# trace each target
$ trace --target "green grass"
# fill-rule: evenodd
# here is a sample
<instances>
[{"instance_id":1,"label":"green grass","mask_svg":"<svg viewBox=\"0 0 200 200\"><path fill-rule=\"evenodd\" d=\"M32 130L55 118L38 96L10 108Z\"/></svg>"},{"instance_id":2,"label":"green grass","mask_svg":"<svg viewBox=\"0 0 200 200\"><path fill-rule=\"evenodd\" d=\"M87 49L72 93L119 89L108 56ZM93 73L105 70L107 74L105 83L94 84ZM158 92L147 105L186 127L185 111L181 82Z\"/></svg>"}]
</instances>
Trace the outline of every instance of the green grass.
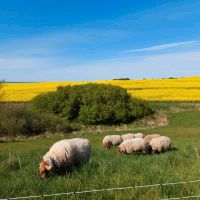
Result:
<instances>
[{"instance_id":1,"label":"green grass","mask_svg":"<svg viewBox=\"0 0 200 200\"><path fill-rule=\"evenodd\" d=\"M149 104L153 110L162 110L166 111L173 110L173 108L185 110L196 110L199 106L200 108L200 102L194 102L190 101L192 102L184 101L186 102L182 101L149 101Z\"/></svg>"},{"instance_id":2,"label":"green grass","mask_svg":"<svg viewBox=\"0 0 200 200\"><path fill-rule=\"evenodd\" d=\"M200 179L200 112L193 110L175 113L173 112L168 112L169 118L169 125L165 127L160 127L153 129L146 129L142 132L146 134L153 133L158 133L162 135L169 135L172 139L174 148L169 152L158 155L118 155L115 148L105 151L102 147L101 141L105 134L122 134L128 131L114 132L107 131L102 133L98 132L89 132L66 135L61 134L27 138L23 138L0 140L0 198L57 193L87 190L104 188L119 187L181 181ZM81 137L88 138L91 142L93 151L90 162L64 175L54 175L47 179L40 179L38 172L38 165L42 157L53 143L64 138L71 138L73 137ZM200 194L200 183L184 185L158 187L152 188L103 192L83 195L47 198L45 199L140 199L157 199L169 197L177 197L191 195Z\"/></svg>"}]
</instances>

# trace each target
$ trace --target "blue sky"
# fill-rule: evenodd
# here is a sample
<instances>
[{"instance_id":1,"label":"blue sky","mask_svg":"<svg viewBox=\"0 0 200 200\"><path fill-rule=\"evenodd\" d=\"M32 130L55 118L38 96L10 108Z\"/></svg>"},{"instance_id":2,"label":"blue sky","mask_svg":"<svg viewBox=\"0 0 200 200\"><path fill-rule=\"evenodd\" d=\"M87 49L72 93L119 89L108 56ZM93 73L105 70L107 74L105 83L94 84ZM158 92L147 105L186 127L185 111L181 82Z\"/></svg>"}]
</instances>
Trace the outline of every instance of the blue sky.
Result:
<instances>
[{"instance_id":1,"label":"blue sky","mask_svg":"<svg viewBox=\"0 0 200 200\"><path fill-rule=\"evenodd\" d=\"M110 79L122 77L128 77L132 79L193 76L191 75L200 75L200 0L178 0L174 1L158 0L103 0L99 1L95 0L75 0L71 1L65 0L8 0L6 1L0 1L0 79L4 79L7 81L78 81L91 80Z\"/></svg>"}]
</instances>

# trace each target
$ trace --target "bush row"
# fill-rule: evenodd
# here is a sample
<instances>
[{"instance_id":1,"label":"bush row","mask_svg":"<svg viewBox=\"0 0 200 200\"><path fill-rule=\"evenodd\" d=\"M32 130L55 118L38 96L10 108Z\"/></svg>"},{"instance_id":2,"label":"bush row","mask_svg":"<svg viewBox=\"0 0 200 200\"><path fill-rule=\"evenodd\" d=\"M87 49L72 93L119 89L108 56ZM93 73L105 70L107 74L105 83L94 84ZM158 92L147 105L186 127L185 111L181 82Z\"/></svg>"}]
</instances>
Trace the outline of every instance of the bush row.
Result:
<instances>
[{"instance_id":1,"label":"bush row","mask_svg":"<svg viewBox=\"0 0 200 200\"><path fill-rule=\"evenodd\" d=\"M35 112L32 111L26 103L1 103L0 106L0 136L11 136L24 135L28 136L35 135L47 132L68 132L72 130L72 129L66 119L63 119L55 115L51 114L42 114Z\"/></svg>"}]
</instances>

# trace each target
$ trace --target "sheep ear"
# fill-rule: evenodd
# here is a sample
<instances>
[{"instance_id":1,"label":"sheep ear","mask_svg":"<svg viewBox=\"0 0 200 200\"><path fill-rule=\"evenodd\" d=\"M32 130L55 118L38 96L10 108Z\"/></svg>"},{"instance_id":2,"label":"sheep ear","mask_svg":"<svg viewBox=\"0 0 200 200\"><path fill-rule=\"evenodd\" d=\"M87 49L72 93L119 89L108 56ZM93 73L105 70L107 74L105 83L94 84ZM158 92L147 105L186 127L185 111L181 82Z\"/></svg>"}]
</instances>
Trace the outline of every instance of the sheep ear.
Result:
<instances>
[{"instance_id":1,"label":"sheep ear","mask_svg":"<svg viewBox=\"0 0 200 200\"><path fill-rule=\"evenodd\" d=\"M46 164L46 168L49 172L52 168L52 165L48 164Z\"/></svg>"},{"instance_id":2,"label":"sheep ear","mask_svg":"<svg viewBox=\"0 0 200 200\"><path fill-rule=\"evenodd\" d=\"M49 161L45 161L45 167L48 171L52 169L52 165Z\"/></svg>"}]
</instances>

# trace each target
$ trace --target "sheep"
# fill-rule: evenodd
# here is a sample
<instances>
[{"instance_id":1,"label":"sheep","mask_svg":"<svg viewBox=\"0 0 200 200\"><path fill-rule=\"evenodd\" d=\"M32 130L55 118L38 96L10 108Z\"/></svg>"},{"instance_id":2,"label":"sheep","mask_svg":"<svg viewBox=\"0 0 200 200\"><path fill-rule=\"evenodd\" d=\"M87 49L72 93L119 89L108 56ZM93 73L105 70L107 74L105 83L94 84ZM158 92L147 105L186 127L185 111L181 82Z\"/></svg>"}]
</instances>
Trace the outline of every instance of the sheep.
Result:
<instances>
[{"instance_id":1,"label":"sheep","mask_svg":"<svg viewBox=\"0 0 200 200\"><path fill-rule=\"evenodd\" d=\"M160 137L153 138L150 142L149 144L153 153L157 153L164 152L169 150L171 146L171 139L168 137L164 136L160 136Z\"/></svg>"},{"instance_id":2,"label":"sheep","mask_svg":"<svg viewBox=\"0 0 200 200\"><path fill-rule=\"evenodd\" d=\"M122 140L121 136L119 135L108 135L104 137L102 143L104 148L107 149L111 148L112 144L113 146L121 144Z\"/></svg>"},{"instance_id":3,"label":"sheep","mask_svg":"<svg viewBox=\"0 0 200 200\"><path fill-rule=\"evenodd\" d=\"M135 134L131 133L127 133L129 134L124 134L121 136L123 141L128 140L126 139L131 139L135 138Z\"/></svg>"},{"instance_id":4,"label":"sheep","mask_svg":"<svg viewBox=\"0 0 200 200\"><path fill-rule=\"evenodd\" d=\"M142 138L135 138L133 139L128 139L122 142L119 146L117 150L120 153L125 153L130 154L136 152L142 152L144 154L148 153L149 147L148 143Z\"/></svg>"},{"instance_id":5,"label":"sheep","mask_svg":"<svg viewBox=\"0 0 200 200\"><path fill-rule=\"evenodd\" d=\"M134 134L135 136L135 138L144 138L144 134L142 133L138 133Z\"/></svg>"},{"instance_id":6,"label":"sheep","mask_svg":"<svg viewBox=\"0 0 200 200\"><path fill-rule=\"evenodd\" d=\"M56 142L43 157L43 161L39 164L39 172L41 177L47 177L50 171L51 172L58 172L63 169L65 170L69 167L74 167L72 166L78 165L89 160L90 159L91 151L91 146L89 140L81 138L75 138L71 139L66 139Z\"/></svg>"},{"instance_id":7,"label":"sheep","mask_svg":"<svg viewBox=\"0 0 200 200\"><path fill-rule=\"evenodd\" d=\"M139 138L143 138L144 136L144 134L140 133L132 134L134 133L127 133L129 134L124 134L121 136L123 141L127 140L128 139Z\"/></svg>"},{"instance_id":8,"label":"sheep","mask_svg":"<svg viewBox=\"0 0 200 200\"><path fill-rule=\"evenodd\" d=\"M160 137L160 135L158 134L152 134L150 135L146 135L144 138L144 140L148 143L154 138Z\"/></svg>"}]
</instances>

